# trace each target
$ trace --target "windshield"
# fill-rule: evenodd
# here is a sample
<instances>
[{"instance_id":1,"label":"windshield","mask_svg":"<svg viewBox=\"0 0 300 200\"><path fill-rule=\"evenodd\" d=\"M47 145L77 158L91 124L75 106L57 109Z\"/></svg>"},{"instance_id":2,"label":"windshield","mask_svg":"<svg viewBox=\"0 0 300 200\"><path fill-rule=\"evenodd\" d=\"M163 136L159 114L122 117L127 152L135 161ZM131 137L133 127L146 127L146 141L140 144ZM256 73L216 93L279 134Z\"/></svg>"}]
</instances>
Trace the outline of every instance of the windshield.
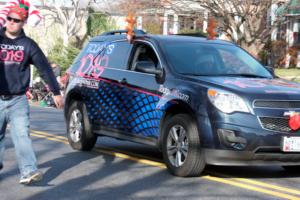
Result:
<instances>
[{"instance_id":1,"label":"windshield","mask_svg":"<svg viewBox=\"0 0 300 200\"><path fill-rule=\"evenodd\" d=\"M165 43L163 47L166 53L169 64L170 63L177 73L190 75L203 76L237 76L256 77L260 77L271 78L272 76L268 70L263 67L260 63L242 49L238 47L232 45L212 44L208 44L197 42L180 42L178 43Z\"/></svg>"}]
</instances>

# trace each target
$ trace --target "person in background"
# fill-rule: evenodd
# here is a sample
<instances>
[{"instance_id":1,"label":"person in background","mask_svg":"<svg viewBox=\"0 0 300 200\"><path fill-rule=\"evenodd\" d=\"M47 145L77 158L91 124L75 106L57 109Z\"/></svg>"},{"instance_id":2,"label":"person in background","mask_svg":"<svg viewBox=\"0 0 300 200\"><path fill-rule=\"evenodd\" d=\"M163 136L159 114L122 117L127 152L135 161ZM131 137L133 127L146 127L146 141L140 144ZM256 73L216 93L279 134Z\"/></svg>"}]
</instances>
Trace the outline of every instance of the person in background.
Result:
<instances>
[{"instance_id":1,"label":"person in background","mask_svg":"<svg viewBox=\"0 0 300 200\"><path fill-rule=\"evenodd\" d=\"M58 64L54 62L50 62L50 64L54 73L55 77L57 78L61 76L61 68Z\"/></svg>"},{"instance_id":2,"label":"person in background","mask_svg":"<svg viewBox=\"0 0 300 200\"><path fill-rule=\"evenodd\" d=\"M29 14L29 3L24 4L20 1L7 9L6 26L0 30L0 117L0 169L3 169L3 159L5 147L4 139L7 125L10 124L10 133L14 146L17 160L20 172L20 179L19 183L24 184L29 184L35 181L41 180L43 176L42 172L38 170L36 158L30 137L29 126L29 105L25 94L26 90L29 86L30 78L30 64L32 64L37 68L39 73L48 85L54 95L53 99L58 109L63 107L63 101L57 81L51 68L44 54L40 48L33 40L26 36L23 29Z\"/></svg>"},{"instance_id":3,"label":"person in background","mask_svg":"<svg viewBox=\"0 0 300 200\"><path fill-rule=\"evenodd\" d=\"M62 87L61 80L61 67L55 62L50 62L50 67L51 65L54 74L58 83L59 83L60 88Z\"/></svg>"}]
</instances>

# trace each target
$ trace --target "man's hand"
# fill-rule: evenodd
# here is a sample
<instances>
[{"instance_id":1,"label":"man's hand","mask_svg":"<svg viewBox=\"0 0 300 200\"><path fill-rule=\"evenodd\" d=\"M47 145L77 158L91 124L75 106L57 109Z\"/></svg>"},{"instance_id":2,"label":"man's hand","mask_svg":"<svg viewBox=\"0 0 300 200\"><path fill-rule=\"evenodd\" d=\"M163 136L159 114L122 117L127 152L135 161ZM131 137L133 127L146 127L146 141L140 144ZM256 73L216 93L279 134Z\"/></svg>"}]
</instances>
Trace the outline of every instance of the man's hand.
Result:
<instances>
[{"instance_id":1,"label":"man's hand","mask_svg":"<svg viewBox=\"0 0 300 200\"><path fill-rule=\"evenodd\" d=\"M53 99L55 104L58 109L62 109L64 106L63 97L60 95L56 95L52 97L54 98Z\"/></svg>"}]
</instances>

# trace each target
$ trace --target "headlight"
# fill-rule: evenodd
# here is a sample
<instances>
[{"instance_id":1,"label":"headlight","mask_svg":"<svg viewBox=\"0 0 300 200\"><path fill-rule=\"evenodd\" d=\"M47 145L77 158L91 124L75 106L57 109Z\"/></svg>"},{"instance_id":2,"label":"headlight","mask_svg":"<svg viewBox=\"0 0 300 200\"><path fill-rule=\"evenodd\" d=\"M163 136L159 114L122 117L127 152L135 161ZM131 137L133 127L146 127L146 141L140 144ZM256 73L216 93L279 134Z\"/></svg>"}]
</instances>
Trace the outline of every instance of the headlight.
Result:
<instances>
[{"instance_id":1,"label":"headlight","mask_svg":"<svg viewBox=\"0 0 300 200\"><path fill-rule=\"evenodd\" d=\"M228 92L220 90L213 89L209 89L207 93L210 101L216 108L225 113L242 112L250 113L250 112L245 102L242 98L235 94Z\"/></svg>"}]
</instances>

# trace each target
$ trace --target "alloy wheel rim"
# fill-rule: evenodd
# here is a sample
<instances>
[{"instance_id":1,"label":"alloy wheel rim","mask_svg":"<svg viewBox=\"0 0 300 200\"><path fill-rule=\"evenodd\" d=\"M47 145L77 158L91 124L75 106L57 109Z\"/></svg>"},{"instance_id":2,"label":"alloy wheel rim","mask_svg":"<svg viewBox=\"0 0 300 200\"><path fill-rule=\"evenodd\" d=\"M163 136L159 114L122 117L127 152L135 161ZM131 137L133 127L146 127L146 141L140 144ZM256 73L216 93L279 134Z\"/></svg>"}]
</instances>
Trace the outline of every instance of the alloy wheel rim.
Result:
<instances>
[{"instance_id":1,"label":"alloy wheel rim","mask_svg":"<svg viewBox=\"0 0 300 200\"><path fill-rule=\"evenodd\" d=\"M188 153L188 148L189 148L187 135L186 132L186 131L183 126L179 125L174 125L169 131L167 141L167 152L168 158L172 165L176 167L179 167L183 165L186 160Z\"/></svg>"},{"instance_id":2,"label":"alloy wheel rim","mask_svg":"<svg viewBox=\"0 0 300 200\"><path fill-rule=\"evenodd\" d=\"M69 126L69 134L72 141L75 142L75 143L80 141L81 139L83 128L82 120L82 116L81 112L77 109L74 109L71 115Z\"/></svg>"}]
</instances>

